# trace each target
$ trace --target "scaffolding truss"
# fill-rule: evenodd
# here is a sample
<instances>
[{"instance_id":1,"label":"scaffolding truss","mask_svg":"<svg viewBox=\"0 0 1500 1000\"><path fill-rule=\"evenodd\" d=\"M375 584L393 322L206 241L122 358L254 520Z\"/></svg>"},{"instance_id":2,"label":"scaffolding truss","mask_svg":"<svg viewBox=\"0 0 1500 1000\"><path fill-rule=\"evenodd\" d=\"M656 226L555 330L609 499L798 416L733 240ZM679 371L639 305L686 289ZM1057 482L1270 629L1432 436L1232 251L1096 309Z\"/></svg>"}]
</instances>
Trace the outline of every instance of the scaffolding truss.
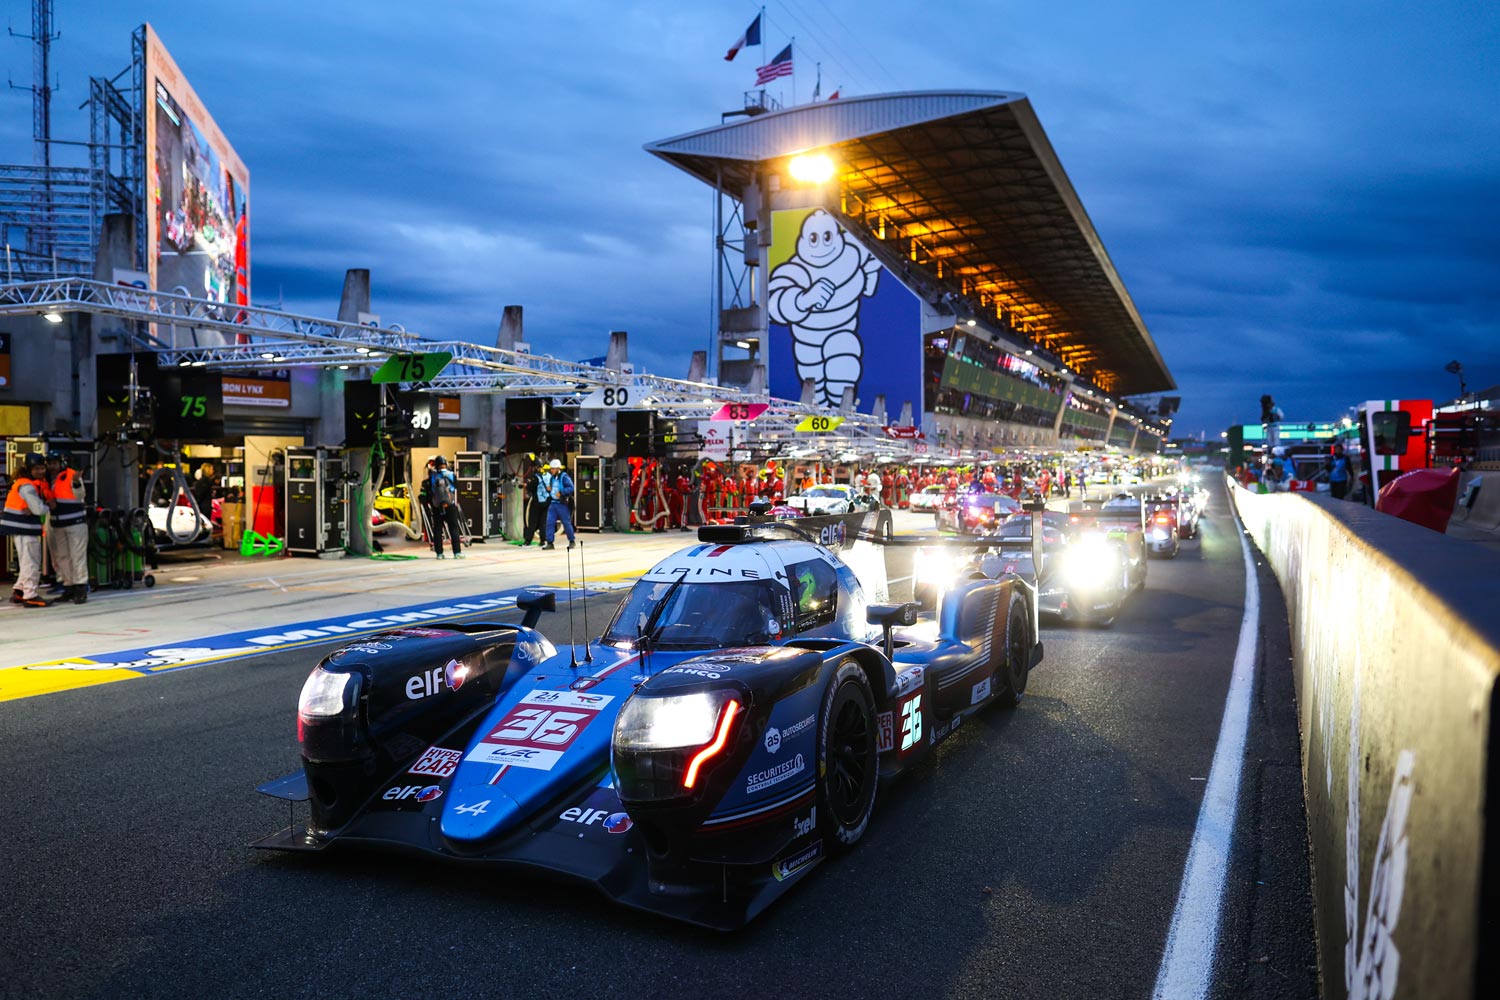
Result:
<instances>
[{"instance_id":1,"label":"scaffolding truss","mask_svg":"<svg viewBox=\"0 0 1500 1000\"><path fill-rule=\"evenodd\" d=\"M375 368L391 354L448 351L454 358L438 377L406 388L440 394L477 393L550 397L557 405L576 406L597 388L628 386L644 405L675 418L709 420L727 404L764 406L764 411L746 426L755 438L746 445L779 444L903 459L925 451L925 442L890 439L876 416L815 406L707 383L639 373L455 340L430 340L403 330L316 318L259 307L228 304L84 279L53 279L0 286L0 317L84 314L109 317L126 323L137 348L157 353L162 366L247 370L299 366L356 370ZM802 435L795 429L808 417L842 417L836 434ZM213 337L227 342L213 344L177 343Z\"/></svg>"}]
</instances>

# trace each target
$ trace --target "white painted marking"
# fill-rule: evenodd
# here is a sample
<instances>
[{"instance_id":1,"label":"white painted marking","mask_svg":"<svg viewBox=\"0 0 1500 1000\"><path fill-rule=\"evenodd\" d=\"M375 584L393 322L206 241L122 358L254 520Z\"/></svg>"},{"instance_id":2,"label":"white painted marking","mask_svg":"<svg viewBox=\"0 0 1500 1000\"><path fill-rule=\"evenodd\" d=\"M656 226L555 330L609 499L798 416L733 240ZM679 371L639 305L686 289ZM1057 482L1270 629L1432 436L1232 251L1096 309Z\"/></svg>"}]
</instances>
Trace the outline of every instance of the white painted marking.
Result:
<instances>
[{"instance_id":1,"label":"white painted marking","mask_svg":"<svg viewBox=\"0 0 1500 1000\"><path fill-rule=\"evenodd\" d=\"M1153 995L1160 1000L1182 1000L1209 996L1245 751L1256 655L1259 600L1255 563L1242 525L1234 512L1234 522L1241 543L1245 569L1245 604L1230 684L1218 739Z\"/></svg>"}]
</instances>

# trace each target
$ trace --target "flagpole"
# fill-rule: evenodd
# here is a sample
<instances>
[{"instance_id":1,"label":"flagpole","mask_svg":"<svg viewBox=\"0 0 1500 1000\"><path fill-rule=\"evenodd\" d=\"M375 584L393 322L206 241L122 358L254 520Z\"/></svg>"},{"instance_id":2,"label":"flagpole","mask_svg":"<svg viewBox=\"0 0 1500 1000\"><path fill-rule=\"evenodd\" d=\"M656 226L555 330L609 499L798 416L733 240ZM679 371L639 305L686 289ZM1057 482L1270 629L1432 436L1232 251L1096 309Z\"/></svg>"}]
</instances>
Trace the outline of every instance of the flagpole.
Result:
<instances>
[{"instance_id":1,"label":"flagpole","mask_svg":"<svg viewBox=\"0 0 1500 1000\"><path fill-rule=\"evenodd\" d=\"M789 106L795 106L796 100L796 72L795 68L796 64L795 53L795 36L790 36L788 48L788 53L792 66L791 80L792 92L792 100Z\"/></svg>"},{"instance_id":2,"label":"flagpole","mask_svg":"<svg viewBox=\"0 0 1500 1000\"><path fill-rule=\"evenodd\" d=\"M766 65L765 53L766 51L766 45L767 25L765 19L765 6L761 6L758 18L759 28L760 45L762 52L760 59L760 65ZM765 100L764 85L761 85L761 103L763 108L765 104Z\"/></svg>"}]
</instances>

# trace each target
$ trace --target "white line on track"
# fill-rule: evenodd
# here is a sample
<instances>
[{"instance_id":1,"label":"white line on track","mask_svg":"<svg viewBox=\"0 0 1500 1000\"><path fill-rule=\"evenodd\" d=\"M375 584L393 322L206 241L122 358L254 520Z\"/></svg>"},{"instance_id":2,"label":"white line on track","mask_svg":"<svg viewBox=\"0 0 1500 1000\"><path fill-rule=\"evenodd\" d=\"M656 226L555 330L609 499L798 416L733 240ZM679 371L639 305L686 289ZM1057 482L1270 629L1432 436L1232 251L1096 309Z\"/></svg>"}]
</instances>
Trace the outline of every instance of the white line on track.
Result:
<instances>
[{"instance_id":1,"label":"white line on track","mask_svg":"<svg viewBox=\"0 0 1500 1000\"><path fill-rule=\"evenodd\" d=\"M1241 545L1245 568L1244 611L1221 728L1154 991L1156 1000L1183 1000L1206 997L1210 989L1246 745L1256 656L1259 597L1254 560L1243 529L1231 502L1230 508Z\"/></svg>"}]
</instances>

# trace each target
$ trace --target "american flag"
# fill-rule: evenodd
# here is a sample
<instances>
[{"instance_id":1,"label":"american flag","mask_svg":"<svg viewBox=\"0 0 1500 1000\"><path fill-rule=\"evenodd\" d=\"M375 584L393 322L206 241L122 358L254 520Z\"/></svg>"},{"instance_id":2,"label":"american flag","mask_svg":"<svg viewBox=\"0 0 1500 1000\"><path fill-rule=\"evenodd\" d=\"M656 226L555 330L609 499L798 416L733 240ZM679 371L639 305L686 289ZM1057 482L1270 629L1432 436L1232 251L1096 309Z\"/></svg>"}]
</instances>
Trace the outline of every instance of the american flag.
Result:
<instances>
[{"instance_id":1,"label":"american flag","mask_svg":"<svg viewBox=\"0 0 1500 1000\"><path fill-rule=\"evenodd\" d=\"M793 74L792 45L788 44L769 64L757 68L757 85L763 85L775 79Z\"/></svg>"}]
</instances>

